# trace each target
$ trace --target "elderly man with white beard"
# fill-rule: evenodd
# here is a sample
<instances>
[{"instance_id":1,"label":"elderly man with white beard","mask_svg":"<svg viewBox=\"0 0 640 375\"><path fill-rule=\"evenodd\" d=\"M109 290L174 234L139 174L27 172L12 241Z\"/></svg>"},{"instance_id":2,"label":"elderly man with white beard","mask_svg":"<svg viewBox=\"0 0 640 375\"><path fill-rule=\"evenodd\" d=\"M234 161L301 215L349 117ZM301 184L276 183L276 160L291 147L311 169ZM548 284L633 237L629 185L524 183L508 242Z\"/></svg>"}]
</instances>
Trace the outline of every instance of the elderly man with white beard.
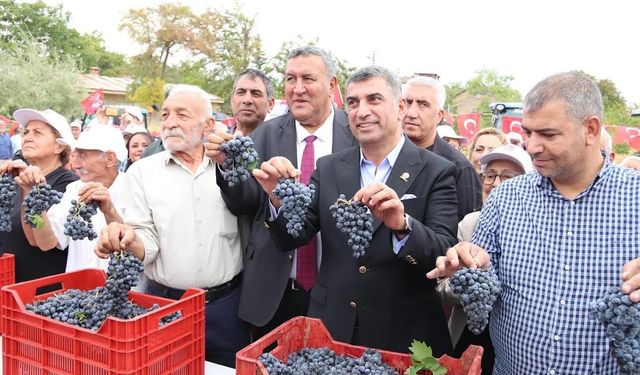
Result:
<instances>
[{"instance_id":1,"label":"elderly man with white beard","mask_svg":"<svg viewBox=\"0 0 640 375\"><path fill-rule=\"evenodd\" d=\"M102 231L95 252L104 259L113 251L130 250L143 261L148 282L147 293L178 300L188 288L195 287L205 290L206 307L205 360L230 367L235 366L235 353L250 342L248 325L240 320L237 313L243 264L236 208L225 205L218 184L225 183L217 171L217 166L204 152L203 139L215 126L208 94L196 86L179 85L172 89L165 101L161 111L162 130L161 137L165 150L134 163L127 171L126 182L129 193L125 199L124 224L112 223Z\"/></svg>"}]
</instances>

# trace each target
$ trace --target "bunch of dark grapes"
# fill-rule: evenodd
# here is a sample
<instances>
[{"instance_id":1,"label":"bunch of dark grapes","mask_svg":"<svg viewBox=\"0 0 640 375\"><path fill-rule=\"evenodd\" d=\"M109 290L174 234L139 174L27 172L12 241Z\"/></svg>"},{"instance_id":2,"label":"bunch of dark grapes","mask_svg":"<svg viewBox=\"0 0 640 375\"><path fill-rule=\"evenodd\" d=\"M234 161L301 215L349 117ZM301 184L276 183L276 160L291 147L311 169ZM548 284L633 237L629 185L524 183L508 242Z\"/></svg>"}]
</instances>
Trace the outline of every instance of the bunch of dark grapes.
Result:
<instances>
[{"instance_id":1,"label":"bunch of dark grapes","mask_svg":"<svg viewBox=\"0 0 640 375\"><path fill-rule=\"evenodd\" d=\"M280 178L278 184L273 191L273 194L280 200L281 204L282 213L287 222L286 227L289 234L294 237L298 237L306 216L308 207L312 200L315 191L315 187L312 183L308 186L290 179Z\"/></svg>"},{"instance_id":2,"label":"bunch of dark grapes","mask_svg":"<svg viewBox=\"0 0 640 375\"><path fill-rule=\"evenodd\" d=\"M0 178L0 231L9 232L12 230L11 218L10 213L12 209L14 197L17 193L17 187L13 176L9 173L4 173Z\"/></svg>"},{"instance_id":3,"label":"bunch of dark grapes","mask_svg":"<svg viewBox=\"0 0 640 375\"><path fill-rule=\"evenodd\" d=\"M96 202L91 202L86 204L75 200L71 200L71 207L64 226L64 234L70 237L74 240L81 240L87 238L90 240L96 239L98 236L93 228L93 224L91 218L97 213L98 205Z\"/></svg>"},{"instance_id":4,"label":"bunch of dark grapes","mask_svg":"<svg viewBox=\"0 0 640 375\"><path fill-rule=\"evenodd\" d=\"M460 301L467 317L467 325L470 331L476 335L480 334L485 328L489 321L489 315L497 298L501 292L501 286L497 277L492 271L477 269L461 268L449 280L453 292Z\"/></svg>"},{"instance_id":5,"label":"bunch of dark grapes","mask_svg":"<svg viewBox=\"0 0 640 375\"><path fill-rule=\"evenodd\" d=\"M630 300L629 296L621 292L620 287L610 287L603 297L590 304L589 309L593 317L594 317L604 325L607 335L610 339L611 353L616 360L621 370L621 374L640 374L640 303L635 303Z\"/></svg>"},{"instance_id":6,"label":"bunch of dark grapes","mask_svg":"<svg viewBox=\"0 0 640 375\"><path fill-rule=\"evenodd\" d=\"M254 169L258 162L258 154L254 147L253 141L250 137L244 136L236 136L236 137L220 145L220 150L226 154L226 158L222 166L223 173L223 177L230 187L237 185L242 181L247 181L250 176L250 171Z\"/></svg>"},{"instance_id":7,"label":"bunch of dark grapes","mask_svg":"<svg viewBox=\"0 0 640 375\"><path fill-rule=\"evenodd\" d=\"M349 237L348 244L353 251L353 258L358 258L365 255L367 249L372 238L373 218L368 208L360 202L351 201L346 199L344 194L341 194L334 204L330 206L330 210L334 219L336 220L336 225L343 233L347 233Z\"/></svg>"},{"instance_id":8,"label":"bunch of dark grapes","mask_svg":"<svg viewBox=\"0 0 640 375\"><path fill-rule=\"evenodd\" d=\"M53 205L59 203L63 195L64 194L55 190L47 183L34 186L24 200L23 205L26 210L24 218L24 222L35 228L40 228L45 224L41 214L49 209Z\"/></svg>"},{"instance_id":9,"label":"bunch of dark grapes","mask_svg":"<svg viewBox=\"0 0 640 375\"><path fill-rule=\"evenodd\" d=\"M381 353L373 349L367 349L360 358L356 358L349 356L338 355L327 347L323 348L303 348L299 351L289 355L286 363L280 362L276 357L269 353L262 354L259 359L270 375L292 375L296 374L319 375L329 374L336 375L399 375L396 370L383 362Z\"/></svg>"},{"instance_id":10,"label":"bunch of dark grapes","mask_svg":"<svg viewBox=\"0 0 640 375\"><path fill-rule=\"evenodd\" d=\"M122 319L130 319L159 308L159 305L155 304L148 309L131 302L128 298L128 292L139 282L139 275L143 268L142 262L130 253L126 252L118 254L114 253L110 255L106 284L91 290L83 291L75 289L71 289L41 301L26 305L27 310L43 316L49 317L66 323L93 330L98 330L109 315ZM161 319L161 326L181 317L181 312L177 311Z\"/></svg>"}]
</instances>

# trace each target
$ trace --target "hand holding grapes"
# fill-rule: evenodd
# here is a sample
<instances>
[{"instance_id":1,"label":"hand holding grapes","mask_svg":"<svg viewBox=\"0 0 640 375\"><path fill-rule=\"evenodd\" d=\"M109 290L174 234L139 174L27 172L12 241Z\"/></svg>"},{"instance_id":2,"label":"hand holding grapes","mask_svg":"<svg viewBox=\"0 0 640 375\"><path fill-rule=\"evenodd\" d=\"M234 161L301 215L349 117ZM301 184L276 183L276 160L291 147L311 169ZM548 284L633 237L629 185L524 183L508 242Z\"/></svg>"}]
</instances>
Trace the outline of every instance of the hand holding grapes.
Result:
<instances>
[{"instance_id":1,"label":"hand holding grapes","mask_svg":"<svg viewBox=\"0 0 640 375\"><path fill-rule=\"evenodd\" d=\"M98 206L102 212L108 212L113 209L111 198L108 189L102 183L98 182L89 182L78 191L78 201L86 204L90 202L96 202Z\"/></svg>"},{"instance_id":2,"label":"hand holding grapes","mask_svg":"<svg viewBox=\"0 0 640 375\"><path fill-rule=\"evenodd\" d=\"M47 182L44 175L39 167L31 165L32 166L27 166L24 162L20 162L13 164L15 162L12 162L13 166L12 173L16 174L15 182L21 187L23 196L29 193L32 187Z\"/></svg>"},{"instance_id":3,"label":"hand holding grapes","mask_svg":"<svg viewBox=\"0 0 640 375\"><path fill-rule=\"evenodd\" d=\"M471 269L480 268L484 269L488 268L490 261L489 255L485 250L474 244L467 242L461 242L448 249L445 256L439 256L436 260L436 268L427 273L427 278L432 279L447 277L451 277L455 272L461 268L466 267Z\"/></svg>"},{"instance_id":4,"label":"hand holding grapes","mask_svg":"<svg viewBox=\"0 0 640 375\"><path fill-rule=\"evenodd\" d=\"M354 195L353 200L361 202L369 208L373 216L384 223L390 229L394 231L402 231L405 227L405 217L404 206L395 191L386 185L381 183L372 183L362 188Z\"/></svg>"},{"instance_id":5,"label":"hand holding grapes","mask_svg":"<svg viewBox=\"0 0 640 375\"><path fill-rule=\"evenodd\" d=\"M136 234L134 229L130 225L114 222L103 228L98 239L98 242L94 250L97 256L103 259L108 258L111 253L129 250L138 258L142 260L144 259L144 246L142 242Z\"/></svg>"},{"instance_id":6,"label":"hand holding grapes","mask_svg":"<svg viewBox=\"0 0 640 375\"><path fill-rule=\"evenodd\" d=\"M223 125L219 125L217 124L215 129L207 136L204 144L205 150L205 155L207 156L219 165L223 164L226 158L226 154L222 152L220 148L222 144L234 138L236 135L227 133L227 128ZM241 134L239 131L237 134Z\"/></svg>"},{"instance_id":7,"label":"hand holding grapes","mask_svg":"<svg viewBox=\"0 0 640 375\"><path fill-rule=\"evenodd\" d=\"M268 161L262 163L261 168L253 170L253 174L264 190L268 193L272 203L278 209L281 201L274 195L273 191L278 183L280 178L291 179L297 179L300 175L300 171L294 167L292 163L287 158L278 156L272 158Z\"/></svg>"},{"instance_id":8,"label":"hand holding grapes","mask_svg":"<svg viewBox=\"0 0 640 375\"><path fill-rule=\"evenodd\" d=\"M622 269L621 276L623 283L621 289L622 293L628 294L632 302L640 302L640 258L637 258L625 264Z\"/></svg>"}]
</instances>

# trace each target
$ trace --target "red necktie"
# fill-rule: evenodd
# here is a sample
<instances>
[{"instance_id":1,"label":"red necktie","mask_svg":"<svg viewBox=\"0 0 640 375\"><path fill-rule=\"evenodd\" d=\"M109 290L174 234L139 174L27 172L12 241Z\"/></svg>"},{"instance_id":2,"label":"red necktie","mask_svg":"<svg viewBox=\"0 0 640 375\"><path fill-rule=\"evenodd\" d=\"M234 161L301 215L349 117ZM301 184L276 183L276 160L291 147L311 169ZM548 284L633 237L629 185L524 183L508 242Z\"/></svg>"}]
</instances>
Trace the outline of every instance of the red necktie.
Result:
<instances>
[{"instance_id":1,"label":"red necktie","mask_svg":"<svg viewBox=\"0 0 640 375\"><path fill-rule=\"evenodd\" d=\"M316 238L314 236L307 244L297 249L296 279L305 290L309 291L312 287L315 281L317 274ZM308 186L312 174L315 168L314 151L313 143L317 137L313 135L310 135L305 138L306 144L302 154L301 165L301 173L300 182Z\"/></svg>"}]
</instances>

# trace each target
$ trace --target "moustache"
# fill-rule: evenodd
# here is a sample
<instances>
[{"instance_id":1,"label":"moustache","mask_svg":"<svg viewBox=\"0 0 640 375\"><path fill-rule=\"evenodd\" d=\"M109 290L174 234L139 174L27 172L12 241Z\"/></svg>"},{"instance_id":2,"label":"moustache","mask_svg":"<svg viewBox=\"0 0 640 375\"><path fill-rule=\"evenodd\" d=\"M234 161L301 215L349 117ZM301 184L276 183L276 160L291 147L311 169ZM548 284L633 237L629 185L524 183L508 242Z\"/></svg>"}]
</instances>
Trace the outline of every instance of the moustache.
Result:
<instances>
[{"instance_id":1,"label":"moustache","mask_svg":"<svg viewBox=\"0 0 640 375\"><path fill-rule=\"evenodd\" d=\"M166 129L161 132L161 137L163 140L169 137L178 137L184 140L185 136L185 135L181 128L176 128L174 129Z\"/></svg>"}]
</instances>

